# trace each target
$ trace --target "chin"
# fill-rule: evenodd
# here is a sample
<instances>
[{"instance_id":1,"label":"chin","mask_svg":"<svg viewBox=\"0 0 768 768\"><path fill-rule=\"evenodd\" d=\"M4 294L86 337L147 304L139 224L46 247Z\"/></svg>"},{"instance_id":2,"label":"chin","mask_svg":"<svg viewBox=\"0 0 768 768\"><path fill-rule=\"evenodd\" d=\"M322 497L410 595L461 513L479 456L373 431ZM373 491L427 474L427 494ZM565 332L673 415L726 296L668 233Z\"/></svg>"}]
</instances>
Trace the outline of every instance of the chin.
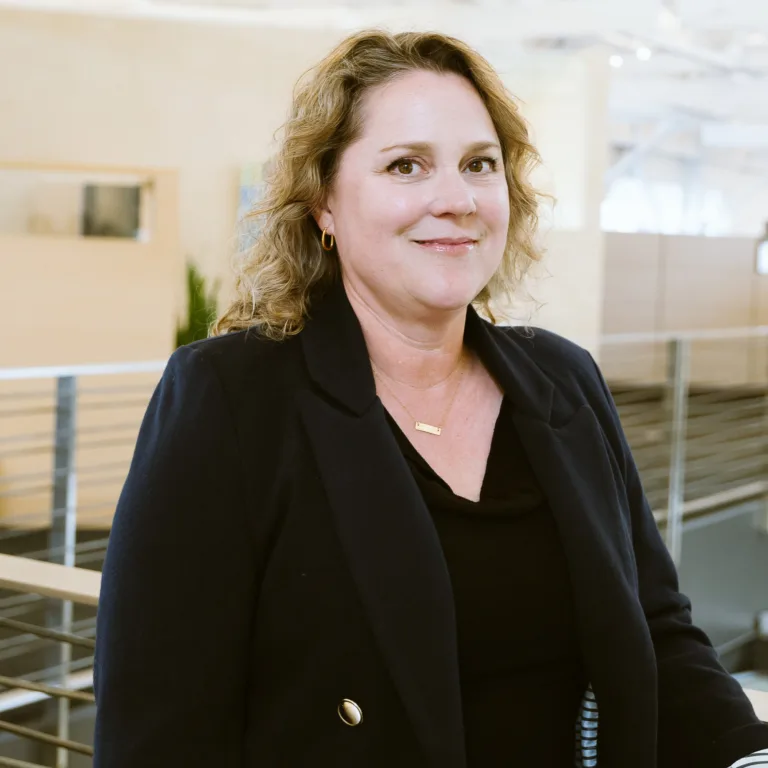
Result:
<instances>
[{"instance_id":1,"label":"chin","mask_svg":"<svg viewBox=\"0 0 768 768\"><path fill-rule=\"evenodd\" d=\"M411 294L427 305L446 311L467 308L486 285L493 275L497 264L478 259L452 261L435 268L420 270L418 274L409 275L409 281L414 289Z\"/></svg>"},{"instance_id":2,"label":"chin","mask_svg":"<svg viewBox=\"0 0 768 768\"><path fill-rule=\"evenodd\" d=\"M474 299L481 289L475 289L475 285L467 287L457 287L455 286L450 289L423 291L415 293L415 297L425 306L437 311L455 311L465 309Z\"/></svg>"}]
</instances>

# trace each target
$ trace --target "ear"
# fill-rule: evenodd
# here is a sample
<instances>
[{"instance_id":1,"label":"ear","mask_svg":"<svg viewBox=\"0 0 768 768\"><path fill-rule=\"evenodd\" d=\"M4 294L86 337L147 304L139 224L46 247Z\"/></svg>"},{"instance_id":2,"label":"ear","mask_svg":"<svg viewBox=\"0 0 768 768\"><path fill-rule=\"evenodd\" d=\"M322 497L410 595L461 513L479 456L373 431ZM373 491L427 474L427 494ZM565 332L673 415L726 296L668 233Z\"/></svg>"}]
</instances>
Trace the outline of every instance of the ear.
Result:
<instances>
[{"instance_id":1,"label":"ear","mask_svg":"<svg viewBox=\"0 0 768 768\"><path fill-rule=\"evenodd\" d=\"M312 212L312 215L318 226L321 230L327 230L328 234L333 235L334 233L334 217L328 206L327 200L321 207Z\"/></svg>"}]
</instances>

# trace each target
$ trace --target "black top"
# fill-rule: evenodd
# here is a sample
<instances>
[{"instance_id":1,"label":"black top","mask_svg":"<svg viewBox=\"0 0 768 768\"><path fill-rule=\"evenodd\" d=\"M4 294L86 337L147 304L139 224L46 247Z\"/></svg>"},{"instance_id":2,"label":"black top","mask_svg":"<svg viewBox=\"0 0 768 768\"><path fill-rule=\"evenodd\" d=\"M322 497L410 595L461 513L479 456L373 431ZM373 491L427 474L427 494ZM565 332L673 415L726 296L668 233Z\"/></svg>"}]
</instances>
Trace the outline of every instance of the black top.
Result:
<instances>
[{"instance_id":1,"label":"black top","mask_svg":"<svg viewBox=\"0 0 768 768\"><path fill-rule=\"evenodd\" d=\"M457 620L457 631L468 768L489 768L514 765L534 765L550 768L570 768L574 760L574 726L587 683L578 643L574 605L565 559L554 520L530 466L511 417L512 406L506 397L497 420L479 502L473 502L455 494L415 449L390 416L391 425L429 509L441 541L452 582Z\"/></svg>"}]
</instances>

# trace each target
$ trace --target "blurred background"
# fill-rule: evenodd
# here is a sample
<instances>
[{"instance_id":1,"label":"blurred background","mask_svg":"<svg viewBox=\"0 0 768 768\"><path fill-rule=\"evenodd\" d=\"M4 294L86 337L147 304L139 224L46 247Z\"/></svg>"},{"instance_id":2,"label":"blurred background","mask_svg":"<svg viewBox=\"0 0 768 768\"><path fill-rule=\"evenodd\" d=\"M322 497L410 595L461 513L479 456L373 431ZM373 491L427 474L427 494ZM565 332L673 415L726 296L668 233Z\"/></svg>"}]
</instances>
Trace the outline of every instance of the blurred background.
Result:
<instances>
[{"instance_id":1,"label":"blurred background","mask_svg":"<svg viewBox=\"0 0 768 768\"><path fill-rule=\"evenodd\" d=\"M89 766L94 712L90 688L98 579L113 512L148 399L174 347L205 335L209 320L228 300L243 213L261 196L264 175L297 78L349 32L372 25L397 29L436 29L461 37L486 55L518 98L544 160L536 180L558 203L542 212L546 258L532 280L533 324L555 330L588 347L598 357L618 405L657 519L694 605L694 617L709 633L727 667L762 701L768 690L768 44L768 5L762 0L318 0L0 0L0 766Z\"/></svg>"}]
</instances>

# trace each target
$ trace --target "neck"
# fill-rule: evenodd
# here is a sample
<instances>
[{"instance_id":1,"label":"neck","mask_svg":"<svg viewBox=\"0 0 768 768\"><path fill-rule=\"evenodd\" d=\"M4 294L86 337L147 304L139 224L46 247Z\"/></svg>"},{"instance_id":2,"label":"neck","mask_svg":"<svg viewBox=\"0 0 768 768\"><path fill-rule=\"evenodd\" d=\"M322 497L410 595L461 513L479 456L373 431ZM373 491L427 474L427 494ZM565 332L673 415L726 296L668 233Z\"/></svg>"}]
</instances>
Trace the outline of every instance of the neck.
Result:
<instances>
[{"instance_id":1,"label":"neck","mask_svg":"<svg viewBox=\"0 0 768 768\"><path fill-rule=\"evenodd\" d=\"M346 281L344 285L351 305L361 325L370 357L379 372L391 379L407 386L423 389L438 385L447 380L460 364L463 354L463 341L466 318L466 311L426 313L418 317L384 307L372 297L364 295Z\"/></svg>"}]
</instances>

